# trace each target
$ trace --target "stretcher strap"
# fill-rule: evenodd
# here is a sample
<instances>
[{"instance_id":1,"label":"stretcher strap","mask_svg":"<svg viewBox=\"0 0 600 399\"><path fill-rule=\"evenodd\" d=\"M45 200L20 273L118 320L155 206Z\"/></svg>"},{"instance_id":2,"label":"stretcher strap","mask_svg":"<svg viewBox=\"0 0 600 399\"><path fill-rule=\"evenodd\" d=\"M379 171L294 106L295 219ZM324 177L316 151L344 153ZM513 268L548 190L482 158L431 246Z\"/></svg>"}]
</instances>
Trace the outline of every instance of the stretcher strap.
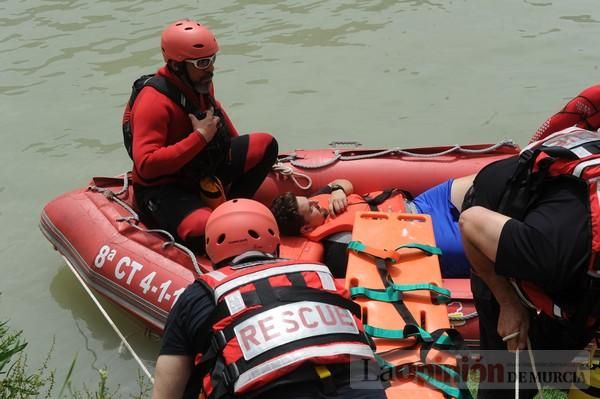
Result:
<instances>
[{"instance_id":1,"label":"stretcher strap","mask_svg":"<svg viewBox=\"0 0 600 399\"><path fill-rule=\"evenodd\" d=\"M354 251L356 253L363 253L374 257L380 259L394 263L400 262L400 256L397 252L393 251L389 251L385 249L380 249L368 246L359 241L350 241L347 246L348 250Z\"/></svg>"},{"instance_id":2,"label":"stretcher strap","mask_svg":"<svg viewBox=\"0 0 600 399\"><path fill-rule=\"evenodd\" d=\"M400 255L397 251L401 249L418 249L424 252L427 256L436 255L441 255L442 253L441 249L437 247L418 243L406 243L396 247L394 251L390 251L386 249L382 249L376 248L366 245L359 241L350 241L347 248L357 253L364 253L368 255L394 263L398 263L400 260Z\"/></svg>"},{"instance_id":3,"label":"stretcher strap","mask_svg":"<svg viewBox=\"0 0 600 399\"><path fill-rule=\"evenodd\" d=\"M415 364L411 364L396 366L388 362L379 355L374 356L382 369L389 369L394 370L392 375L409 377L414 376L420 379L425 383L437 390L441 392L447 397L452 397L458 399L472 399L471 393L459 374L455 370L448 366L439 364L426 364L421 365ZM431 373L442 374L449 378L454 384L448 383L433 376Z\"/></svg>"},{"instance_id":4,"label":"stretcher strap","mask_svg":"<svg viewBox=\"0 0 600 399\"><path fill-rule=\"evenodd\" d=\"M412 249L418 249L424 252L427 256L436 255L442 255L442 251L439 247L431 246L426 244L414 243L405 243L395 248L395 251L398 251L399 249L403 249L407 248Z\"/></svg>"},{"instance_id":5,"label":"stretcher strap","mask_svg":"<svg viewBox=\"0 0 600 399\"><path fill-rule=\"evenodd\" d=\"M419 329L420 327L412 314L401 298L395 302L391 302L395 309L404 321L406 325L404 329L411 328ZM375 257L374 259L377 269L379 275L383 285L386 289L392 280L387 270L387 265L384 259ZM423 336L422 339L428 342L431 340Z\"/></svg>"},{"instance_id":6,"label":"stretcher strap","mask_svg":"<svg viewBox=\"0 0 600 399\"><path fill-rule=\"evenodd\" d=\"M372 289L364 287L353 287L349 290L352 298L360 297L364 297L368 298L372 300L383 302L397 302L402 300L402 295L400 291L394 290L390 287L383 290L377 289Z\"/></svg>"},{"instance_id":7,"label":"stretcher strap","mask_svg":"<svg viewBox=\"0 0 600 399\"><path fill-rule=\"evenodd\" d=\"M429 283L405 284L402 285L393 283L387 282L387 286L384 290L378 289L373 289L365 287L354 287L350 288L350 293L352 297L362 296L374 300L384 302L394 302L401 301L402 297L401 293L405 292L426 290L436 294L433 298L435 304L446 303L450 302L451 298L451 293L448 289Z\"/></svg>"},{"instance_id":8,"label":"stretcher strap","mask_svg":"<svg viewBox=\"0 0 600 399\"><path fill-rule=\"evenodd\" d=\"M425 330L418 326L413 324L407 324L404 329L400 330L394 329L387 329L376 327L366 324L364 326L365 331L369 336L377 338L396 339L405 339L411 337L415 337L421 341L430 341L432 338L430 334Z\"/></svg>"}]
</instances>

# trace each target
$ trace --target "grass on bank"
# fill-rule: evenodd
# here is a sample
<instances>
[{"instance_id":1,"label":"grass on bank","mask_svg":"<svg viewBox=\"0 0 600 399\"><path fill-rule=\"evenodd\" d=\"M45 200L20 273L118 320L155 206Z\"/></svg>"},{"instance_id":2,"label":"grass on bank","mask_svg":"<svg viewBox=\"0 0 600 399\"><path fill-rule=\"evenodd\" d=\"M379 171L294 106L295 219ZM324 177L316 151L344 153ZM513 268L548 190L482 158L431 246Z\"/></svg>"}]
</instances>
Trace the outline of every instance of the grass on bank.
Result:
<instances>
[{"instance_id":1,"label":"grass on bank","mask_svg":"<svg viewBox=\"0 0 600 399\"><path fill-rule=\"evenodd\" d=\"M567 399L568 394L560 390L545 388L543 390L544 399ZM475 371L469 374L469 378L467 382L467 385L474 398L476 398L477 390L479 379L479 373ZM506 398L514 398L515 396L514 391L506 391L507 393ZM534 399L540 398L539 393Z\"/></svg>"},{"instance_id":2,"label":"grass on bank","mask_svg":"<svg viewBox=\"0 0 600 399\"><path fill-rule=\"evenodd\" d=\"M108 372L104 370L98 370L99 376L97 386L91 388L84 385L81 389L74 389L71 377L76 364L76 357L72 362L65 379L58 390L55 377L57 371L48 369L48 365L52 351L53 344L40 368L30 370L28 366L27 357L24 351L27 345L22 336L22 331L14 332L9 329L6 322L1 322L0 327L0 399L33 399L42 398L47 399L51 398L68 399L120 399L124 397L119 393L119 388L108 388ZM141 373L138 377L138 393L129 395L130 399L141 399L149 397L151 386Z\"/></svg>"}]
</instances>

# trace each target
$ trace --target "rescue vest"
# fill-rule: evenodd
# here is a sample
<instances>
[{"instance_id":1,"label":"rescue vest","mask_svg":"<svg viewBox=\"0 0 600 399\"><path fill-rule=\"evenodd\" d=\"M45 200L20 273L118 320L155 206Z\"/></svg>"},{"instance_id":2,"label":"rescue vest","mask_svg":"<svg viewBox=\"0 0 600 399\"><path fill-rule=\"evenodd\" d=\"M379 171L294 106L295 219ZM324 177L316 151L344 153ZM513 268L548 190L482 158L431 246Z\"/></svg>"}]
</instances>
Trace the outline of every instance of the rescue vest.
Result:
<instances>
[{"instance_id":1,"label":"rescue vest","mask_svg":"<svg viewBox=\"0 0 600 399\"><path fill-rule=\"evenodd\" d=\"M407 199L400 190L394 190L381 191L370 193L365 195L351 194L347 196L348 204L346 211L334 217L329 216L323 224L304 234L305 237L312 241L320 241L333 234L344 232L351 232L354 224L354 220L356 212L371 211L398 212L407 212ZM312 200L317 201L320 207L327 209L329 205L330 194L321 194L310 198Z\"/></svg>"},{"instance_id":2,"label":"rescue vest","mask_svg":"<svg viewBox=\"0 0 600 399\"><path fill-rule=\"evenodd\" d=\"M149 74L140 77L133 82L130 98L126 106L122 122L123 142L126 149L131 159L133 159L133 132L131 124L131 111L137 97L143 88L147 86L152 87L167 97L176 104L180 106L187 114L194 114L198 119L202 119L206 116L205 112L199 111L177 86L172 83L166 78L162 76L154 74ZM230 145L230 136L221 111L216 105L212 96L208 96L209 101L214 110L214 114L220 118L217 134L214 137L198 155L184 167L184 174L193 177L213 176L220 164L224 162L227 156Z\"/></svg>"},{"instance_id":3,"label":"rescue vest","mask_svg":"<svg viewBox=\"0 0 600 399\"><path fill-rule=\"evenodd\" d=\"M553 134L542 140L530 144L521 152L518 165L513 177L509 180L507 189L503 194L499 207L499 212L519 220L523 219L529 207L539 196L541 186L548 177L568 176L585 182L588 189L590 217L592 233L588 274L594 280L600 280L600 259L597 255L600 251L600 202L598 180L600 176L600 133L586 130L576 127L572 127ZM567 310L553 300L533 283L522 281L511 281L524 303L552 317L574 319L575 310ZM576 311L591 311L594 304L589 303ZM589 299L596 302L598 298ZM595 286L598 281L592 281ZM588 318L590 314L582 316Z\"/></svg>"},{"instance_id":4,"label":"rescue vest","mask_svg":"<svg viewBox=\"0 0 600 399\"><path fill-rule=\"evenodd\" d=\"M228 266L200 276L199 280L214 297L216 308L213 313L210 346L206 351L197 357L196 366L200 368L203 390L207 398L219 398L225 395L240 394L257 389L291 372L304 363L326 364L349 363L351 357L373 359L374 355L365 335L360 318L360 307L349 299L348 295L337 290L334 279L325 265L317 263L301 263L294 261L260 259L256 262L250 262Z\"/></svg>"}]
</instances>

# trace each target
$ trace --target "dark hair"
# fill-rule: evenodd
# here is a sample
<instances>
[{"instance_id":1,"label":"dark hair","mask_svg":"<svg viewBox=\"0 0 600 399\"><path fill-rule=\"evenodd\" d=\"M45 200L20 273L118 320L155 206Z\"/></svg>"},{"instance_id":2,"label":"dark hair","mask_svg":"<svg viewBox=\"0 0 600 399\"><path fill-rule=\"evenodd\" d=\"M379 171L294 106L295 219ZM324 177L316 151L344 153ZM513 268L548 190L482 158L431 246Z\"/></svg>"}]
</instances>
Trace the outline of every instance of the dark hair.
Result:
<instances>
[{"instance_id":1,"label":"dark hair","mask_svg":"<svg viewBox=\"0 0 600 399\"><path fill-rule=\"evenodd\" d=\"M270 209L274 215L281 233L284 235L300 235L301 227L306 224L303 216L299 214L297 198L292 192L287 192L275 198L272 203Z\"/></svg>"}]
</instances>

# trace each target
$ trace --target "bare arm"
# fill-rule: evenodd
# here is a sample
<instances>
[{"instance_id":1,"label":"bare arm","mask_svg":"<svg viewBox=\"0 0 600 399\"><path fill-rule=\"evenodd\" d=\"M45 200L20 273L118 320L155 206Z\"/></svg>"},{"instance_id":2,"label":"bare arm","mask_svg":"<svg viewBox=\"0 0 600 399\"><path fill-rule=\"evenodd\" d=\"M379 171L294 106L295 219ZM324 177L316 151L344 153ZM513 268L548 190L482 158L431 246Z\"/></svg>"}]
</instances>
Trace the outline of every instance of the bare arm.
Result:
<instances>
[{"instance_id":1,"label":"bare arm","mask_svg":"<svg viewBox=\"0 0 600 399\"><path fill-rule=\"evenodd\" d=\"M335 185L339 185L343 190L346 195L349 195L353 193L354 189L352 184L349 180L343 179L336 179L328 184L330 187Z\"/></svg>"},{"instance_id":2,"label":"bare arm","mask_svg":"<svg viewBox=\"0 0 600 399\"><path fill-rule=\"evenodd\" d=\"M345 179L337 179L328 184L329 187L333 187L338 186L342 188L342 190L337 189L331 192L331 195L329 201L329 211L332 216L338 215L343 212L347 209L348 203L347 196L353 193L353 186L351 182Z\"/></svg>"},{"instance_id":3,"label":"bare arm","mask_svg":"<svg viewBox=\"0 0 600 399\"><path fill-rule=\"evenodd\" d=\"M520 336L507 342L507 348L512 351L526 346L529 323L529 314L520 301L512 286L506 278L496 274L494 266L496 259L498 246L503 227L510 218L499 213L491 211L482 207L477 206L467 210L461 214L459 222L466 254L476 274L483 280L490 289L500 306L500 312L497 331L500 336L504 337L518 331Z\"/></svg>"},{"instance_id":4,"label":"bare arm","mask_svg":"<svg viewBox=\"0 0 600 399\"><path fill-rule=\"evenodd\" d=\"M193 367L192 358L188 356L168 355L159 355L154 373L155 381L151 399L178 399L183 397L184 391Z\"/></svg>"}]
</instances>

